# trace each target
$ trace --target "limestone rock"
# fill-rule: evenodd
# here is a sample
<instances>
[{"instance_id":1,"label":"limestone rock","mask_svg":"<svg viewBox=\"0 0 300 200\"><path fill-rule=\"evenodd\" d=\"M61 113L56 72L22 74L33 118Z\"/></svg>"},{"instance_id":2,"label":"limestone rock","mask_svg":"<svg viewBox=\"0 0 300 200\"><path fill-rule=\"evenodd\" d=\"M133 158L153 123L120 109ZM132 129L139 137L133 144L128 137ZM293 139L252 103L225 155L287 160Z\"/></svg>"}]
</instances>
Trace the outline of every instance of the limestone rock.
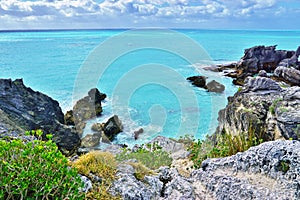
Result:
<instances>
[{"instance_id":1,"label":"limestone rock","mask_svg":"<svg viewBox=\"0 0 300 200\"><path fill-rule=\"evenodd\" d=\"M225 90L225 86L222 84L221 84L214 80L210 81L209 83L207 83L206 87L209 92L212 92L221 93Z\"/></svg>"},{"instance_id":2,"label":"limestone rock","mask_svg":"<svg viewBox=\"0 0 300 200\"><path fill-rule=\"evenodd\" d=\"M188 77L187 80L191 81L193 85L197 86L198 87L204 88L206 84L206 77L204 76L191 76L193 77Z\"/></svg>"},{"instance_id":3,"label":"limestone rock","mask_svg":"<svg viewBox=\"0 0 300 200\"><path fill-rule=\"evenodd\" d=\"M278 77L282 78L288 82L294 85L300 86L300 71L294 68L289 68L280 66L279 68L278 66L274 72L274 75Z\"/></svg>"},{"instance_id":4,"label":"limestone rock","mask_svg":"<svg viewBox=\"0 0 300 200\"><path fill-rule=\"evenodd\" d=\"M112 141L116 135L122 131L123 127L121 122L117 115L115 115L109 119L104 125L103 130L106 136Z\"/></svg>"}]
</instances>

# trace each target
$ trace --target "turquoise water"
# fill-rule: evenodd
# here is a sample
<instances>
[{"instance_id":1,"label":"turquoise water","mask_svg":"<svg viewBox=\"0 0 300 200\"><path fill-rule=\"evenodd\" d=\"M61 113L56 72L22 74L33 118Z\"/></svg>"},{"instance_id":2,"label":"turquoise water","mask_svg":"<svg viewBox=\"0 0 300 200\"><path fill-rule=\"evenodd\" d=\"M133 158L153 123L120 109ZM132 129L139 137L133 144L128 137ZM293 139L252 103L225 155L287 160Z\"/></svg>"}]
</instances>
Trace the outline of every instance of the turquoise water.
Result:
<instances>
[{"instance_id":1,"label":"turquoise water","mask_svg":"<svg viewBox=\"0 0 300 200\"><path fill-rule=\"evenodd\" d=\"M184 126L184 134L192 134L199 138L213 132L217 124L217 111L225 106L227 102L227 97L233 95L236 90L229 79L218 76L216 79L226 85L226 91L222 94L208 93L202 89L190 87L196 95L197 104L193 106L182 106L182 102L190 101L190 97L175 90L185 84L184 78L200 73L190 63L174 54L165 51L149 49L141 49L121 56L112 62L98 82L97 87L109 96L103 106L104 110L103 116L93 121L103 121L114 113L119 115L124 125L124 133L119 135L116 142L136 143L132 138L132 132L141 126L145 129L138 142L143 142L152 138L158 134L173 137L177 137L183 134L180 126L186 117L195 117L189 126ZM81 31L55 31L5 32L0 32L0 78L23 78L26 85L44 93L59 101L64 112L72 108L72 99L75 80L82 64L91 52L101 43L113 36L124 32L124 30L83 30ZM300 31L256 31L192 30L179 30L179 32L196 41L210 56L215 63L225 63L238 60L243 55L244 49L256 45L278 45L278 49L295 50L300 43ZM127 107L117 107L113 104L116 87L122 81L124 95L128 95L124 74L129 74L135 67L151 63L157 63L170 68L170 72L162 72L166 78L164 84L151 83L151 78L147 84L141 85L131 92L127 100ZM143 80L150 77L158 77L156 70L146 71L139 79ZM183 79L179 81L171 75L173 71L181 75ZM168 45L176 47L177 42L173 41ZM134 85L134 75L129 83ZM129 112L129 116L124 114L124 108ZM113 47L107 51L115 51ZM86 83L90 82L87 77ZM90 133L87 128L86 133Z\"/></svg>"}]
</instances>

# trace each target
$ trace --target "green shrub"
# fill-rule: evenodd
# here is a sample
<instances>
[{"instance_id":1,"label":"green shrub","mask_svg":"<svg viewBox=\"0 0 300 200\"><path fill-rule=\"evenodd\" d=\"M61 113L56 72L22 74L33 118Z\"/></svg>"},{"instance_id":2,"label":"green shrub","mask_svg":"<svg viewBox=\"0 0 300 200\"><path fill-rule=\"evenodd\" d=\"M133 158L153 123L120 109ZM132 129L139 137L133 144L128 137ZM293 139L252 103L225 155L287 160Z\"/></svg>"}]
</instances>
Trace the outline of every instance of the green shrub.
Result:
<instances>
[{"instance_id":1,"label":"green shrub","mask_svg":"<svg viewBox=\"0 0 300 200\"><path fill-rule=\"evenodd\" d=\"M263 138L258 138L254 136L254 132L250 126L249 132L246 134L232 135L225 132L225 129L216 139L216 141L212 141L212 139L208 138L204 140L199 140L193 143L188 149L191 152L190 157L194 164L194 168L200 168L202 161L208 158L214 158L230 156L240 152L247 151L250 147L255 146L263 142Z\"/></svg>"},{"instance_id":2,"label":"green shrub","mask_svg":"<svg viewBox=\"0 0 300 200\"><path fill-rule=\"evenodd\" d=\"M124 151L116 156L117 161L123 161L131 159L135 159L137 160L150 169L154 170L157 169L162 166L170 166L172 162L172 159L168 153L162 150L160 146L155 145L147 144L147 148L151 149L150 150L143 148L141 148L134 152L129 151L131 150L124 149Z\"/></svg>"},{"instance_id":3,"label":"green shrub","mask_svg":"<svg viewBox=\"0 0 300 200\"><path fill-rule=\"evenodd\" d=\"M279 102L283 100L282 98L277 98L279 99L274 100L272 104L269 108L269 111L272 112L270 113L274 115L275 114L275 110Z\"/></svg>"},{"instance_id":4,"label":"green shrub","mask_svg":"<svg viewBox=\"0 0 300 200\"><path fill-rule=\"evenodd\" d=\"M55 143L51 139L51 135L48 135L48 141L34 140L26 143L18 139L12 140L6 140L0 139L0 199L84 199L84 195L78 189L83 186L83 184L75 169L69 167L67 160L58 149ZM30 133L41 137L43 131L33 131Z\"/></svg>"}]
</instances>

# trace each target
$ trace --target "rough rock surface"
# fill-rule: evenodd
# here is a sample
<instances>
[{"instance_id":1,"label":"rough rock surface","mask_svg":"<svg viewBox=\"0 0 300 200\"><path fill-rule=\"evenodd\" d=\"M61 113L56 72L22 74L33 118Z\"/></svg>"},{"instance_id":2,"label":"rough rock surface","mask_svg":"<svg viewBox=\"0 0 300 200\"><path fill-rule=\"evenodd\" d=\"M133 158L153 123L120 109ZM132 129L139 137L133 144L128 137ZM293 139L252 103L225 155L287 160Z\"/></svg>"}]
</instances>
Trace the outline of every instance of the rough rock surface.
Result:
<instances>
[{"instance_id":1,"label":"rough rock surface","mask_svg":"<svg viewBox=\"0 0 300 200\"><path fill-rule=\"evenodd\" d=\"M207 82L206 88L209 92L213 92L220 93L224 91L225 90L225 86L222 84L221 84L214 80L210 81L208 84Z\"/></svg>"},{"instance_id":2,"label":"rough rock surface","mask_svg":"<svg viewBox=\"0 0 300 200\"><path fill-rule=\"evenodd\" d=\"M300 86L300 71L294 68L289 68L281 66L279 68L278 66L274 72L274 75L280 78L282 78L288 82L289 82L294 85Z\"/></svg>"},{"instance_id":3,"label":"rough rock surface","mask_svg":"<svg viewBox=\"0 0 300 200\"><path fill-rule=\"evenodd\" d=\"M104 125L103 130L106 136L112 141L116 135L122 131L123 127L121 122L117 115L115 115L109 119Z\"/></svg>"},{"instance_id":4,"label":"rough rock surface","mask_svg":"<svg viewBox=\"0 0 300 200\"><path fill-rule=\"evenodd\" d=\"M49 133L53 134L53 140L55 141L62 152L67 155L74 153L80 144L80 139L77 133L73 130L63 125L64 121L64 116L58 102L54 100L46 95L39 92L36 92L24 85L22 79L18 79L14 81L7 79L0 79L0 108L1 116L0 129L2 133L13 132L21 134L27 130L31 130L42 129L45 134Z\"/></svg>"},{"instance_id":5,"label":"rough rock surface","mask_svg":"<svg viewBox=\"0 0 300 200\"><path fill-rule=\"evenodd\" d=\"M202 168L193 172L191 176L194 182L194 185L201 185L206 191L205 193L216 199L290 199L300 199L300 141L279 141L267 142L255 147L250 148L248 151L229 157L216 159L211 159L205 160L202 164ZM199 196L199 199L206 199L203 197Z\"/></svg>"},{"instance_id":6,"label":"rough rock surface","mask_svg":"<svg viewBox=\"0 0 300 200\"><path fill-rule=\"evenodd\" d=\"M191 76L193 77L188 77L187 80L191 81L194 86L195 84L195 86L204 88L206 84L206 81L207 77L203 76Z\"/></svg>"},{"instance_id":7,"label":"rough rock surface","mask_svg":"<svg viewBox=\"0 0 300 200\"><path fill-rule=\"evenodd\" d=\"M84 137L82 139L81 146L84 147L88 148L97 146L97 144L98 146L101 138L101 133L95 133L93 134L88 134Z\"/></svg>"},{"instance_id":8,"label":"rough rock surface","mask_svg":"<svg viewBox=\"0 0 300 200\"><path fill-rule=\"evenodd\" d=\"M236 93L233 97L229 97L229 102L225 109L221 110L218 117L219 125L217 132L218 134L224 129L234 135L240 134L244 132L248 132L251 128L257 136L264 133L263 138L268 141L280 138L290 139L288 138L299 139L300 133L300 88L298 87L280 88L276 82L270 79L262 77L258 77L256 78L249 78L241 91Z\"/></svg>"},{"instance_id":9,"label":"rough rock surface","mask_svg":"<svg viewBox=\"0 0 300 200\"><path fill-rule=\"evenodd\" d=\"M81 135L85 126L85 121L101 115L102 111L101 101L105 99L106 95L101 93L100 92L97 88L93 88L88 92L88 96L85 97L77 101L74 107L73 108L73 113L75 126L77 131L78 131Z\"/></svg>"}]
</instances>

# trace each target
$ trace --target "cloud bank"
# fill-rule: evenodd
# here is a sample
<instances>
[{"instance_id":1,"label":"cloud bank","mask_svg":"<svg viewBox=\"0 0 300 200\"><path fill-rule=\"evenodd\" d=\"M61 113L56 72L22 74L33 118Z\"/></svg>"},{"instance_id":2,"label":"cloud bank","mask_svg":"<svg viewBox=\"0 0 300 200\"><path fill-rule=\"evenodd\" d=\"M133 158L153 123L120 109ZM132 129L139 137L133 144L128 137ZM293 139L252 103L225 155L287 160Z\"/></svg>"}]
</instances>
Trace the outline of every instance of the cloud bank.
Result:
<instances>
[{"instance_id":1,"label":"cloud bank","mask_svg":"<svg viewBox=\"0 0 300 200\"><path fill-rule=\"evenodd\" d=\"M37 0L33 1L11 0L0 1L0 29L54 29L101 28L127 28L150 27L179 28L226 28L233 29L242 28L279 29L283 28L294 29L300 29L298 21L300 14L300 3L296 0L243 0L239 1L219 0L115 0Z\"/></svg>"}]
</instances>

